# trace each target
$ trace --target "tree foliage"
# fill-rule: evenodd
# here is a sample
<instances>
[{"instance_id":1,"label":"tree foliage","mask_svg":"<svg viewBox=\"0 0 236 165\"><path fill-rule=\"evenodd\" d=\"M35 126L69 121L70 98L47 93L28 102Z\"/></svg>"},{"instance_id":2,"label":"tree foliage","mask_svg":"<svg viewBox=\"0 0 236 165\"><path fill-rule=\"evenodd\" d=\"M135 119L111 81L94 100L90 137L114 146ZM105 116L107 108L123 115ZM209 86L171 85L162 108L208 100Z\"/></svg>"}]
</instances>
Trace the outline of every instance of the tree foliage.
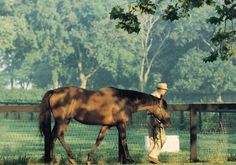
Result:
<instances>
[{"instance_id":1,"label":"tree foliage","mask_svg":"<svg viewBox=\"0 0 236 165\"><path fill-rule=\"evenodd\" d=\"M234 20L236 19L236 5L235 1L231 0L224 0L224 2L220 3L216 1L212 0L177 0L179 1L168 2L168 6L164 9L163 8L164 14L161 16L166 20L174 21L183 18L188 18L191 14L192 10L196 8L200 8L207 5L215 7L216 16L212 16L207 19L209 23L217 25L218 31L212 36L212 43L214 44L214 48L211 52L211 55L203 59L206 62L211 61L215 61L218 57L223 60L227 60L229 57L236 56L236 48L235 41L236 35L235 24ZM162 0L155 1L147 0L138 0L133 4L129 3L126 11L120 6L116 6L111 10L110 17L112 19L118 19L117 27L125 30L129 33L139 33L140 29L140 22L137 16L139 13L144 14L155 14L156 6L159 6Z\"/></svg>"},{"instance_id":2,"label":"tree foliage","mask_svg":"<svg viewBox=\"0 0 236 165\"><path fill-rule=\"evenodd\" d=\"M162 18L170 2L161 0L157 1L158 6L150 5L151 1L139 1L130 5L130 13L137 14L137 19L140 23L140 32L127 35L126 31L114 28L116 21L112 21L109 14L114 4L122 5L128 1L106 1L100 0L91 2L86 0L76 1L70 0L46 1L2 0L0 7L0 20L2 24L0 28L0 61L1 65L0 72L0 76L1 80L0 85L3 89L7 86L23 88L28 88L31 86L34 88L50 88L61 86L73 85L88 88L99 88L105 86L114 86L131 89L140 90L151 93L155 88L156 83L160 81L164 81L168 83L170 90L174 89L177 92L183 89L193 92L199 90L204 86L208 86L205 90L217 93L217 89L222 89L222 92L228 91L235 91L235 86L234 73L235 62L229 59L228 63L210 63L203 63L202 59L210 55L209 51L217 50L218 46L220 49L221 41L217 38L211 40L212 34L218 30L218 25L206 23L205 19L215 16L211 6L205 5L200 8L190 8L188 19L178 19L178 21L167 21ZM233 41L233 35L220 35L230 41ZM149 5L150 9L145 10L143 4ZM150 15L146 13L156 11ZM199 67L203 69L199 72ZM231 40L227 38L232 36Z\"/></svg>"},{"instance_id":3,"label":"tree foliage","mask_svg":"<svg viewBox=\"0 0 236 165\"><path fill-rule=\"evenodd\" d=\"M212 63L206 65L202 60L202 58L208 56L208 53L204 52L197 48L189 50L182 58L181 57L172 72L175 72L175 81L173 87L179 91L186 91L199 90L204 91L207 93L214 93L218 94L223 92L221 91L236 90L233 86L236 82L235 73L236 75L236 69L232 62L233 61L225 61L217 60Z\"/></svg>"}]
</instances>

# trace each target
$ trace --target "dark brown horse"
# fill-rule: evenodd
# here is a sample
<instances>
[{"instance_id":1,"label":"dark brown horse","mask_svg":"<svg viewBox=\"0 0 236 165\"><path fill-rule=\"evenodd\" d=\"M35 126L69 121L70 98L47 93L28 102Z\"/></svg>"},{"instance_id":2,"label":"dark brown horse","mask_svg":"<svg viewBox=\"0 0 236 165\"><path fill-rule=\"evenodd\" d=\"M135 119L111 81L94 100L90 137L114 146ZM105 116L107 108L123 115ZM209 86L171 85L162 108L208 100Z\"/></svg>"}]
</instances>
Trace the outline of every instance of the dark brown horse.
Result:
<instances>
[{"instance_id":1,"label":"dark brown horse","mask_svg":"<svg viewBox=\"0 0 236 165\"><path fill-rule=\"evenodd\" d=\"M121 152L123 156L119 158L122 163L130 163L134 162L129 154L126 137L126 125L133 112L148 111L160 120L164 125L169 126L171 125L169 114L166 112L167 106L165 100L157 98L151 95L131 90L125 90L109 87L102 88L96 91L92 91L70 86L72 87L64 87L46 92L42 100L39 117L40 121L39 126L40 131L46 140L50 141L50 157L48 161L54 160L54 151L56 138L58 139L71 159L75 159L75 157L64 139L64 134L71 120L74 119L84 124L95 125L100 125L102 126L95 143L88 155L87 163L90 164L92 160L92 156L108 131L113 126L117 127L119 135L119 152ZM55 124L53 130L48 133L48 128L50 128L51 121L50 119L51 111L55 120Z\"/></svg>"}]
</instances>

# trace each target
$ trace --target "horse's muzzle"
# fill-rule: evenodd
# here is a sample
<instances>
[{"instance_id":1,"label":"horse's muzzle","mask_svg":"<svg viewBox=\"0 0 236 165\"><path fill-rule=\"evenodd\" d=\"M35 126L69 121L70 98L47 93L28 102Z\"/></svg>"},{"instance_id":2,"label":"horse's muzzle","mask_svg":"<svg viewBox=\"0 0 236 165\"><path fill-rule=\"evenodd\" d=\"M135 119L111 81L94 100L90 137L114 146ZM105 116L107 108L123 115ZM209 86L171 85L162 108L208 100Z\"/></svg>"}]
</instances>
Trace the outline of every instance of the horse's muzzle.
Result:
<instances>
[{"instance_id":1,"label":"horse's muzzle","mask_svg":"<svg viewBox=\"0 0 236 165\"><path fill-rule=\"evenodd\" d=\"M170 119L171 118L168 118L163 121L162 122L164 126L165 127L170 128L168 127L172 127L172 123Z\"/></svg>"}]
</instances>

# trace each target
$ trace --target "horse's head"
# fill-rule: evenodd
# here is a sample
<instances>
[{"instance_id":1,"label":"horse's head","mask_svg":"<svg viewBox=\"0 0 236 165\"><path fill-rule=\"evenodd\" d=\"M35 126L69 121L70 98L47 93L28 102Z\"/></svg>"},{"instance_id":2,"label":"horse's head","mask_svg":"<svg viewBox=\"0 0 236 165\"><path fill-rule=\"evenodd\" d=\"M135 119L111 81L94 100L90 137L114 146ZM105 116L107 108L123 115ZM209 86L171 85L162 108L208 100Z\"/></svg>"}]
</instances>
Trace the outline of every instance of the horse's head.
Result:
<instances>
[{"instance_id":1,"label":"horse's head","mask_svg":"<svg viewBox=\"0 0 236 165\"><path fill-rule=\"evenodd\" d=\"M158 118L165 127L171 127L172 125L170 118L170 116L168 112L167 111L167 104L165 100L164 99L160 99L160 100L159 104L158 104L154 106L153 105L153 109L149 111L157 118Z\"/></svg>"}]
</instances>

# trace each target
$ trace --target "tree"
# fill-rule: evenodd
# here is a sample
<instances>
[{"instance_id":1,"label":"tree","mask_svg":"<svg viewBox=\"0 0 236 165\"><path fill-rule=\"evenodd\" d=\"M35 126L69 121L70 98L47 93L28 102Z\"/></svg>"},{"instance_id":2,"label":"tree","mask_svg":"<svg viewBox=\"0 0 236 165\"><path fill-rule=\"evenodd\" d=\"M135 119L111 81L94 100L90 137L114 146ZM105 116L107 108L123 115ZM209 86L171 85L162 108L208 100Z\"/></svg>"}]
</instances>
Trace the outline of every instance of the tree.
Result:
<instances>
[{"instance_id":1,"label":"tree","mask_svg":"<svg viewBox=\"0 0 236 165\"><path fill-rule=\"evenodd\" d=\"M236 56L236 41L235 43L236 35L235 25L236 13L236 3L230 0L225 0L223 4L219 5L216 5L215 9L216 9L217 16L214 16L210 17L207 21L212 24L218 25L218 29L214 35L211 40L214 46L214 47L211 52L210 56L204 59L205 62L210 61L215 61L218 57L222 59L222 60L226 60L230 58L228 57Z\"/></svg>"},{"instance_id":2,"label":"tree","mask_svg":"<svg viewBox=\"0 0 236 165\"><path fill-rule=\"evenodd\" d=\"M34 7L30 16L29 23L37 38L37 48L35 51L38 55L38 59L34 61L34 63L41 59L47 63L50 67L53 84L54 89L55 88L59 87L62 65L66 58L74 52L74 50L69 39L69 35L67 29L67 22L63 22L66 15L58 9L61 1L52 1L48 2L44 1L37 1ZM36 55L35 54L31 54L31 57Z\"/></svg>"},{"instance_id":3,"label":"tree","mask_svg":"<svg viewBox=\"0 0 236 165\"><path fill-rule=\"evenodd\" d=\"M4 16L0 18L0 23L3 25L1 29L0 30L0 40L1 58L1 66L3 66L3 72L5 72L5 77L3 73L3 76L7 79L9 79L11 84L11 88L13 88L13 82L14 78L13 73L15 69L14 68L14 62L15 58L13 53L11 53L14 49L14 41L16 40L17 36L15 29L14 23L14 19L12 18L4 17ZM9 76L6 76L7 75Z\"/></svg>"},{"instance_id":4,"label":"tree","mask_svg":"<svg viewBox=\"0 0 236 165\"><path fill-rule=\"evenodd\" d=\"M109 3L103 1L99 2L87 3L87 1L82 1L78 2L72 1L50 1L50 3L46 3L43 1L32 1L29 3L24 4L27 10L21 14L22 11L15 6L11 9L16 12L11 15L17 15L24 20L26 31L21 36L16 32L16 39L4 38L9 40L13 43L17 40L17 47L16 49L21 58L21 62L16 70L17 71L17 75L16 79L21 82L22 87L30 82L42 87L47 86L52 78L54 88L64 84L76 84L81 83L81 87L86 88L88 79L95 74L98 69L102 67L105 70L112 73L113 79L118 76L117 71L118 65L116 61L120 60L123 66L133 72L133 64L129 65L133 61L125 56L127 53L131 54L130 50L126 51L129 46L127 45L129 37L122 31L119 33L113 29L110 21L107 15ZM96 10L100 3L103 3L101 10ZM129 77L131 72L121 72ZM11 58L6 56L6 61ZM13 33L17 30L13 29ZM15 67L17 65L11 65ZM15 35L10 35L11 37ZM127 63L122 61L127 61Z\"/></svg>"},{"instance_id":5,"label":"tree","mask_svg":"<svg viewBox=\"0 0 236 165\"><path fill-rule=\"evenodd\" d=\"M80 87L83 88L87 88L87 85L88 79L92 77L96 72L99 69L100 65L97 61L96 58L96 47L94 43L94 42L96 35L94 32L93 24L98 18L99 20L101 16L95 14L95 9L93 8L97 5L94 2L89 5L83 1L80 2L75 4L71 3L71 11L72 11L75 18L74 23L73 21L70 28L72 28L69 34L70 34L70 38L72 42L72 45L75 51L72 58L74 61L74 66L76 66L79 80L80 80Z\"/></svg>"},{"instance_id":6,"label":"tree","mask_svg":"<svg viewBox=\"0 0 236 165\"><path fill-rule=\"evenodd\" d=\"M221 93L228 90L235 91L236 89L234 85L236 82L235 73L236 75L236 69L231 61L225 61L217 60L212 63L205 64L201 59L209 54L197 48L193 49L188 51L183 57L179 59L178 63L172 71L175 81L173 87L174 90L189 92L196 91L204 91L208 93L216 93L219 99L221 97Z\"/></svg>"},{"instance_id":7,"label":"tree","mask_svg":"<svg viewBox=\"0 0 236 165\"><path fill-rule=\"evenodd\" d=\"M134 40L136 43L135 56L136 54L136 61L140 61L138 65L139 73L139 78L141 90L153 90L153 86L159 81L163 81L170 82L170 80L167 80L170 74L170 70L171 70L178 60L186 50L197 44L198 45L207 50L209 50L208 46L201 40L208 41L213 30L212 26L211 26L202 20L202 17L207 17L211 11L209 8L206 7L199 10L194 10L188 20L181 20L174 22L168 22L164 20L158 15L162 14L150 15L142 15L138 17L140 21L140 32L136 36ZM165 9L165 3L158 6L157 11L161 12L163 7ZM204 13L199 17L199 13ZM152 88L148 87L151 86Z\"/></svg>"},{"instance_id":8,"label":"tree","mask_svg":"<svg viewBox=\"0 0 236 165\"><path fill-rule=\"evenodd\" d=\"M128 74L130 77L129 70L133 67L127 65L132 57L127 57L127 54L131 55L130 51L127 49L132 43L130 37L126 35L123 31L117 31L112 28L112 25L107 13L109 11L108 7L113 3L109 2L100 1L93 2L88 4L87 1L80 1L80 3L72 5L74 11L75 11L77 23L73 27L70 33L73 46L75 50L75 54L71 58L74 63L73 65L77 67L82 89L83 88L86 88L88 79L95 75L101 68L105 72L109 72L115 80L119 75L117 71L118 65L117 61L122 61L121 63L126 70L127 71L121 74ZM99 4L100 6L98 10Z\"/></svg>"},{"instance_id":9,"label":"tree","mask_svg":"<svg viewBox=\"0 0 236 165\"><path fill-rule=\"evenodd\" d=\"M170 88L177 78L172 76L174 72L170 73L177 64L179 60L185 53L191 49L196 48L196 47L204 52L209 52L211 48L210 39L215 29L213 25L209 24L204 21L204 18L207 18L212 12L212 8L206 6L197 10L193 10L190 17L187 19L182 19L178 21L170 22L167 27L171 26L172 30L169 38L165 44L165 48L159 56L155 61L152 72L160 73L162 76L162 80L168 83ZM151 86L150 82L155 81L152 77L148 86ZM156 26L165 28L162 23L161 26ZM201 17L198 16L201 15Z\"/></svg>"},{"instance_id":10,"label":"tree","mask_svg":"<svg viewBox=\"0 0 236 165\"><path fill-rule=\"evenodd\" d=\"M235 1L230 0L226 0L222 3L216 3L216 1L210 0L204 1L206 0L195 1L197 0L180 0L176 2L167 2L170 4L164 10L165 14L163 16L164 19L174 21L184 17L188 17L191 15L191 11L195 8L199 8L207 5L214 6L217 14L217 16L214 16L207 19L209 23L216 24L218 25L218 30L212 38L212 41L216 48L212 51L210 56L204 59L205 62L210 61L215 61L218 57L225 61L228 57L232 56L236 56L235 45L236 32L235 27L235 22L232 21L236 19L236 5ZM154 2L150 0L137 0L134 4L128 3L128 11L125 11L122 7L118 5L113 8L110 15L112 19L119 19L117 27L121 28L125 30L129 33L133 33L134 32L139 33L140 29L140 22L136 13L147 14L154 14L157 6L164 0L158 0Z\"/></svg>"},{"instance_id":11,"label":"tree","mask_svg":"<svg viewBox=\"0 0 236 165\"><path fill-rule=\"evenodd\" d=\"M1 8L0 12L1 16L0 21L3 26L1 26L0 33L1 38L0 41L1 44L0 49L2 52L2 57L1 59L4 67L4 71L8 76L10 80L11 88L13 88L15 83L17 79L17 83L21 83L19 80L19 75L18 71L22 64L24 60L27 53L29 53L30 49L28 49L34 46L32 39L32 34L29 29L27 22L25 18L29 11L27 9L27 4L21 3L21 1L17 1L11 2L7 1L3 0L5 1L1 1ZM15 7L17 6L18 8Z\"/></svg>"},{"instance_id":12,"label":"tree","mask_svg":"<svg viewBox=\"0 0 236 165\"><path fill-rule=\"evenodd\" d=\"M160 54L164 48L167 41L169 39L172 28L166 26L168 26L168 25L162 21L160 17L155 15L148 15L146 16L141 16L139 19L141 23L141 27L140 32L138 38L137 36L138 41L136 41L138 45L136 46L140 47L135 54L139 55L140 57L136 58L139 60L139 71L140 91L144 91L145 88L148 80L150 76L151 70L157 59ZM162 24L163 28L158 28L158 24Z\"/></svg>"}]
</instances>

